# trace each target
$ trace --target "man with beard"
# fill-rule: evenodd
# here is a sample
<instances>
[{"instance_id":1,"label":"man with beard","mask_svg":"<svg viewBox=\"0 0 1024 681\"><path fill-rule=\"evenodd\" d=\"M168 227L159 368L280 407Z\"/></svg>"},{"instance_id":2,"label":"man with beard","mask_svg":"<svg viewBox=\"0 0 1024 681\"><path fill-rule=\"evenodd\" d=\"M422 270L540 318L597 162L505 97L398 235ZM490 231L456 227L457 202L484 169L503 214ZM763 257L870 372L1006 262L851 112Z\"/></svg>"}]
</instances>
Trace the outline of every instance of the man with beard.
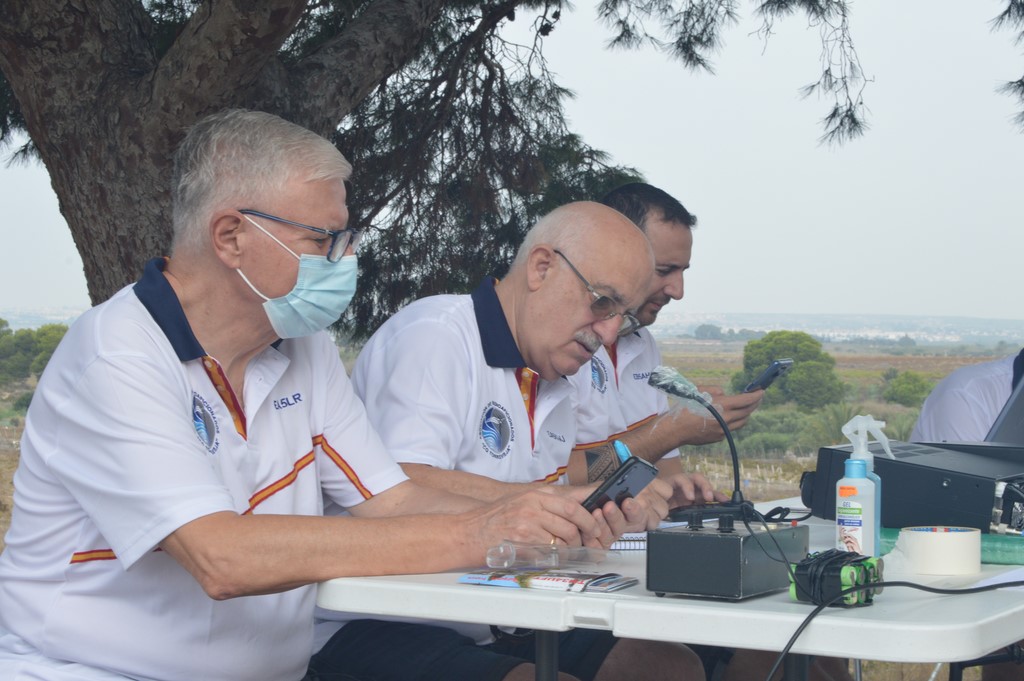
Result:
<instances>
[{"instance_id":1,"label":"man with beard","mask_svg":"<svg viewBox=\"0 0 1024 681\"><path fill-rule=\"evenodd\" d=\"M665 473L682 474L677 448L682 445L697 445L721 441L725 434L711 415L695 413L685 408L670 409L665 393L649 386L647 381L653 369L662 363L660 349L647 327L655 322L661 309L671 301L682 299L684 292L684 272L689 269L696 218L678 201L664 191L645 183L630 183L610 192L601 201L632 220L647 235L656 259L654 273L643 301L633 314L640 327L629 329L594 353L588 371L582 370L570 379L579 394L577 448L584 456L575 455L571 470L571 480L601 480L618 465L611 442L617 438L627 444L634 455L655 463ZM763 390L735 395L715 394L715 405L732 431L741 428L760 403ZM693 501L694 486L676 485L676 506ZM706 491L704 501L711 501L710 488L697 473L690 478Z\"/></svg>"},{"instance_id":2,"label":"man with beard","mask_svg":"<svg viewBox=\"0 0 1024 681\"><path fill-rule=\"evenodd\" d=\"M661 477L670 481L673 489L672 506L685 506L699 501L728 500L727 496L714 490L701 474L684 475L677 447L718 442L726 436L714 417L689 411L685 406L670 409L665 393L648 385L649 374L662 363L661 352L647 327L654 323L663 306L684 295L684 273L690 266L696 218L673 196L646 183L629 183L610 192L600 201L627 216L646 234L655 255L655 269L643 303L633 313L640 327L625 330L611 343L607 343L591 358L590 371L585 367L570 379L577 391L577 446L571 466L571 479L601 480L618 466L612 442L619 439L629 446L633 454L657 464ZM763 679L774 662L775 652L693 646L704 662L706 678L727 681ZM715 394L714 404L732 431L742 427L763 398L763 390L734 395ZM845 659L817 658L810 668L813 681L843 681L849 678Z\"/></svg>"}]
</instances>

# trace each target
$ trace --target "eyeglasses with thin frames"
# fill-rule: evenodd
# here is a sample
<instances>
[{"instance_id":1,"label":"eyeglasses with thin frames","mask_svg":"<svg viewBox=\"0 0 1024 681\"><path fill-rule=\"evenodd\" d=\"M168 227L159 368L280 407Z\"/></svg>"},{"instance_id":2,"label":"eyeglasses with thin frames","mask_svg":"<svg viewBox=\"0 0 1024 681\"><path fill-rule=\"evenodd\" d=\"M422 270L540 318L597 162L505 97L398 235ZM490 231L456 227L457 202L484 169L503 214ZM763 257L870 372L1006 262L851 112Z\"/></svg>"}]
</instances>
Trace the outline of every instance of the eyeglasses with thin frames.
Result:
<instances>
[{"instance_id":1,"label":"eyeglasses with thin frames","mask_svg":"<svg viewBox=\"0 0 1024 681\"><path fill-rule=\"evenodd\" d=\"M326 258L329 262L336 263L342 258L350 246L355 251L358 247L362 235L361 231L351 228L339 230L329 230L308 225L251 209L239 209L239 213L246 215L258 217L304 229L323 235L330 239Z\"/></svg>"},{"instance_id":2,"label":"eyeglasses with thin frames","mask_svg":"<svg viewBox=\"0 0 1024 681\"><path fill-rule=\"evenodd\" d=\"M590 306L591 312L602 320L621 315L622 321L619 331L620 336L629 334L639 328L640 324L638 319L628 311L620 311L618 302L609 296L599 293L560 250L554 248L554 252L562 258L592 296L593 300Z\"/></svg>"}]
</instances>

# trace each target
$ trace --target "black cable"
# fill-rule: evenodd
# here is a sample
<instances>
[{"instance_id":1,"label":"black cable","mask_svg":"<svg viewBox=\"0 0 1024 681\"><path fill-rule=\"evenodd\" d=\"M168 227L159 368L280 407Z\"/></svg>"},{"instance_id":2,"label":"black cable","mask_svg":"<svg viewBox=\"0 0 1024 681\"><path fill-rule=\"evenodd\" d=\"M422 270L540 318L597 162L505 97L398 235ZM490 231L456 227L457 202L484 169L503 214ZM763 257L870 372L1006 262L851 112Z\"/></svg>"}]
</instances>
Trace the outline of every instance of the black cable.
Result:
<instances>
[{"instance_id":1,"label":"black cable","mask_svg":"<svg viewBox=\"0 0 1024 681\"><path fill-rule=\"evenodd\" d=\"M849 594L870 589L878 589L892 587L905 587L942 595L955 595L979 593L1003 588L1024 586L1024 581L1018 581L1008 582L964 589L946 589L902 581L880 582L854 586L841 591L828 601L820 604L813 609L801 623L780 653L772 667L767 674L766 681L770 681L779 668L800 635L810 623L818 614L837 601Z\"/></svg>"},{"instance_id":2,"label":"black cable","mask_svg":"<svg viewBox=\"0 0 1024 681\"><path fill-rule=\"evenodd\" d=\"M820 612L850 594L868 590L878 593L885 587L906 587L943 595L954 595L978 593L1007 587L1024 586L1024 581L1011 582L964 589L946 589L902 581L884 582L875 582L851 587L841 591L825 601L820 590L825 581L820 577L830 563L828 559L817 562L811 566L812 573L807 580L812 590L810 593L796 577L792 561L787 558L784 551L771 531L766 516L754 510L751 505L751 515L759 520L764 527L767 535L775 545L779 557L773 556L761 542L744 513L741 518L746 528L764 554L771 560L784 563L792 583L811 601L819 603L800 624L776 659L766 678L770 681L781 665L801 633ZM844 551L834 550L820 555L830 554L836 560L846 560L859 555Z\"/></svg>"},{"instance_id":3,"label":"black cable","mask_svg":"<svg viewBox=\"0 0 1024 681\"><path fill-rule=\"evenodd\" d=\"M712 404L701 395L692 384L687 381L674 369L668 367L658 366L652 371L648 379L648 384L656 389L663 391L682 399L696 401L707 409L716 420L723 431L729 446L733 467L734 489L731 502L738 506L744 503L740 485L739 458L733 436L726 422Z\"/></svg>"},{"instance_id":4,"label":"black cable","mask_svg":"<svg viewBox=\"0 0 1024 681\"><path fill-rule=\"evenodd\" d=\"M793 511L788 507L777 506L772 509L763 515L764 520L768 522L801 522L810 518L813 514L807 509L800 509L808 512L798 517L789 518L789 514Z\"/></svg>"},{"instance_id":5,"label":"black cable","mask_svg":"<svg viewBox=\"0 0 1024 681\"><path fill-rule=\"evenodd\" d=\"M717 421L724 433L729 447L733 465L734 489L732 497L732 503L741 504L743 501L740 485L739 460L737 449L731 431L725 421L718 411L706 400L699 394L694 393L685 395L685 399L691 399L699 403L707 409Z\"/></svg>"},{"instance_id":6,"label":"black cable","mask_svg":"<svg viewBox=\"0 0 1024 681\"><path fill-rule=\"evenodd\" d=\"M778 542L772 534L767 523L767 517L755 510L751 505L750 512L753 517L759 520L765 529L767 534L774 544L779 553L780 558L771 555L761 542L745 515L741 518L745 527L766 556L773 561L786 563L791 577L793 576L791 567L792 563L786 556Z\"/></svg>"},{"instance_id":7,"label":"black cable","mask_svg":"<svg viewBox=\"0 0 1024 681\"><path fill-rule=\"evenodd\" d=\"M778 562L782 562L786 567L791 583L811 601L815 601L812 595L796 577L793 567L793 563L787 556L775 537L771 532L767 522L766 517L754 509L751 503L750 510L752 516L759 519L767 534L774 544L780 557L773 556L766 549L751 526L745 513L741 518L745 527L764 554L771 560Z\"/></svg>"}]
</instances>

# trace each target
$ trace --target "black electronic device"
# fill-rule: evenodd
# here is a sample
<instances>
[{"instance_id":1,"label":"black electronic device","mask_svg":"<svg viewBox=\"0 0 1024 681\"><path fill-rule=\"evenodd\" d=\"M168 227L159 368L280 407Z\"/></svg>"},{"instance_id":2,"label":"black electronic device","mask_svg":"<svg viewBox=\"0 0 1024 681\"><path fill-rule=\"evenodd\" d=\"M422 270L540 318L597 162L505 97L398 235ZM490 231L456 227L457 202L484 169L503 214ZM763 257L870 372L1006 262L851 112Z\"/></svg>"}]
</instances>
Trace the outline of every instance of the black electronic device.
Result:
<instances>
[{"instance_id":1,"label":"black electronic device","mask_svg":"<svg viewBox=\"0 0 1024 681\"><path fill-rule=\"evenodd\" d=\"M586 510L591 511L602 507L609 501L614 501L618 506L627 498L634 497L648 485L658 474L658 469L648 462L634 456L629 458L586 499L582 504Z\"/></svg>"},{"instance_id":2,"label":"black electronic device","mask_svg":"<svg viewBox=\"0 0 1024 681\"><path fill-rule=\"evenodd\" d=\"M703 510L681 508L673 509L676 517L683 513L689 526L649 531L647 537L647 588L662 596L668 593L735 600L788 588L788 562L803 559L807 554L809 531L807 527L785 526L767 529L743 522L753 520L753 504L744 500L740 489L739 460L734 439L724 418L694 387L673 369L659 365L652 371L648 381L650 385L682 399L698 402L717 420L727 440L733 465L734 488L729 504L707 504ZM792 360L780 360L774 363L773 378L787 370ZM705 514L718 520L716 527L704 527ZM778 542L784 555L779 555Z\"/></svg>"},{"instance_id":3,"label":"black electronic device","mask_svg":"<svg viewBox=\"0 0 1024 681\"><path fill-rule=\"evenodd\" d=\"M889 441L894 458L886 458L880 443L869 443L869 450L874 456L874 471L882 481L881 522L883 526L893 528L934 525L974 527L986 533L1022 529L1024 525L1024 448L980 443L953 443L927 444ZM836 483L844 474L844 466L852 451L852 444L819 448L816 470L801 482L801 498L814 516L831 520L835 519Z\"/></svg>"},{"instance_id":4,"label":"black electronic device","mask_svg":"<svg viewBox=\"0 0 1024 681\"><path fill-rule=\"evenodd\" d=\"M751 392L758 389L765 390L778 378L787 372L792 368L793 363L792 359L787 358L775 360L758 376L744 388L744 392Z\"/></svg>"},{"instance_id":5,"label":"black electronic device","mask_svg":"<svg viewBox=\"0 0 1024 681\"><path fill-rule=\"evenodd\" d=\"M1024 445L1024 380L1020 380L1015 387L1000 413L996 418L985 438L986 442L1001 443L1020 446Z\"/></svg>"},{"instance_id":6,"label":"black electronic device","mask_svg":"<svg viewBox=\"0 0 1024 681\"><path fill-rule=\"evenodd\" d=\"M683 506L670 509L666 519L671 522L686 522L692 525L707 520L717 519L723 516L731 516L736 519L745 518L749 520L753 520L753 505L747 501L739 504L718 502L704 502L688 506Z\"/></svg>"},{"instance_id":7,"label":"black electronic device","mask_svg":"<svg viewBox=\"0 0 1024 681\"><path fill-rule=\"evenodd\" d=\"M808 551L809 527L786 524L769 525L769 530L752 522L749 529L729 516L723 516L721 526L689 527L675 527L649 531L647 537L647 563L646 588L659 595L672 594L733 600L739 600L788 588L789 584L788 564L805 559ZM779 554L780 546L784 557Z\"/></svg>"}]
</instances>

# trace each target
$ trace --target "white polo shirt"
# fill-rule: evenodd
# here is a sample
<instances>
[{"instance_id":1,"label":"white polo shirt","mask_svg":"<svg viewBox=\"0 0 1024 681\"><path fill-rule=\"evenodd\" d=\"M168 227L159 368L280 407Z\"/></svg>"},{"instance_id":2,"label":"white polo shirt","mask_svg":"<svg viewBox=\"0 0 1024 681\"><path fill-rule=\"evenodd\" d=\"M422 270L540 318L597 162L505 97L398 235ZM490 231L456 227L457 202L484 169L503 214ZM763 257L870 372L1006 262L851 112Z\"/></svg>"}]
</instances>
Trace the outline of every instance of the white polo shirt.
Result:
<instances>
[{"instance_id":1,"label":"white polo shirt","mask_svg":"<svg viewBox=\"0 0 1024 681\"><path fill-rule=\"evenodd\" d=\"M913 429L910 440L914 442L938 442L947 441L982 442L1012 393L1013 364L1016 354L998 360L961 367L949 374L936 385L924 402L918 419Z\"/></svg>"},{"instance_id":2,"label":"white polo shirt","mask_svg":"<svg viewBox=\"0 0 1024 681\"><path fill-rule=\"evenodd\" d=\"M0 562L0 679L179 679L298 680L304 675L311 649L315 586L275 594L216 601L207 596L190 574L157 545L168 535L191 520L213 513L321 515L324 495L342 506L354 505L406 479L372 430L327 333L279 342L253 359L246 370L243 412L214 357L208 357L192 333L178 301L162 273L163 259L149 262L142 280L82 316L71 328L45 370L30 408L21 448L11 526Z\"/></svg>"},{"instance_id":3,"label":"white polo shirt","mask_svg":"<svg viewBox=\"0 0 1024 681\"><path fill-rule=\"evenodd\" d=\"M571 386L567 380L545 381L527 367L513 338L494 289L494 279L487 278L471 295L442 295L425 298L408 305L382 325L361 351L352 372L353 384L390 453L397 461L430 465L440 469L470 472L506 482L546 481L565 485L568 461L576 435ZM347 621L367 617L319 609L315 647L317 651ZM373 618L417 622L452 628L482 644L493 640L488 625L382 617Z\"/></svg>"},{"instance_id":4,"label":"white polo shirt","mask_svg":"<svg viewBox=\"0 0 1024 681\"><path fill-rule=\"evenodd\" d=\"M470 472L506 482L563 482L576 433L568 380L545 381L526 366L512 336L494 290L494 281L488 278L470 295L445 295L429 297L410 304L382 325L361 351L352 372L352 382L391 455L399 462L425 464L444 469Z\"/></svg>"},{"instance_id":5,"label":"white polo shirt","mask_svg":"<svg viewBox=\"0 0 1024 681\"><path fill-rule=\"evenodd\" d=\"M602 445L650 421L669 409L667 394L648 385L649 374L662 362L661 354L653 337L646 327L619 339L613 349L614 358L604 346L596 352L588 365L584 365L570 380L576 392L577 428L577 447L587 449ZM679 456L678 449L670 451L666 456Z\"/></svg>"}]
</instances>

